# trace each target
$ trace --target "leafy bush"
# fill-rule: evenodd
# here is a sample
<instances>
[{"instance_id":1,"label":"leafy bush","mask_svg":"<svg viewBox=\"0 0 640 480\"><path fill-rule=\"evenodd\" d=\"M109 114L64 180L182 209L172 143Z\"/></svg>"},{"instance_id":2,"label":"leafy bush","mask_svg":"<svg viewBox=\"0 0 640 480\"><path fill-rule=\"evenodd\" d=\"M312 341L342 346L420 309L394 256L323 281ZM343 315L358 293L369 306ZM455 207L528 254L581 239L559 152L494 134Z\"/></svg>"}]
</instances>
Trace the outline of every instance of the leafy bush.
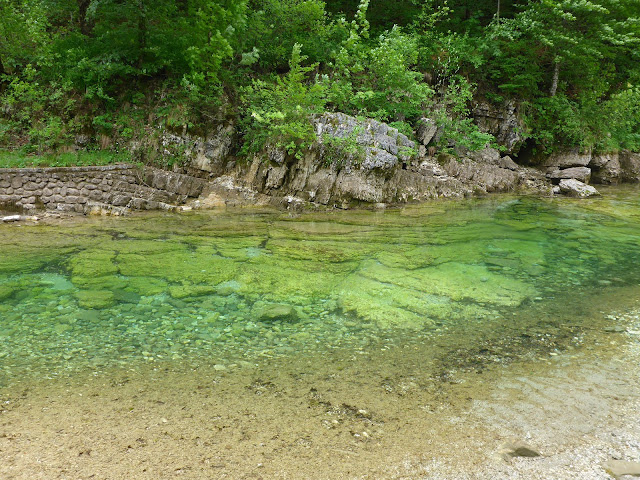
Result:
<instances>
[{"instance_id":1,"label":"leafy bush","mask_svg":"<svg viewBox=\"0 0 640 480\"><path fill-rule=\"evenodd\" d=\"M5 94L0 100L2 109L5 113L3 121L4 127L4 137L11 136L27 135L26 145L30 150L40 152L53 150L67 142L73 132L69 129L67 123L73 116L77 105L71 93L71 87L67 84L60 84L53 82L43 83L36 70L31 65L27 65L22 76L15 76L7 87Z\"/></svg>"},{"instance_id":2,"label":"leafy bush","mask_svg":"<svg viewBox=\"0 0 640 480\"><path fill-rule=\"evenodd\" d=\"M338 110L355 115L361 115L385 121L416 119L421 115L433 94L431 89L423 80L423 75L414 69L418 58L418 49L416 39L405 34L397 27L380 35L377 41L369 43L369 24L365 17L369 0L362 0L355 19L351 24L349 36L344 42L331 67L331 72L325 79L330 103Z\"/></svg>"},{"instance_id":3,"label":"leafy bush","mask_svg":"<svg viewBox=\"0 0 640 480\"><path fill-rule=\"evenodd\" d=\"M470 116L469 105L472 99L475 86L468 82L462 75L455 75L450 78L441 103L436 108L435 112L436 122L442 130L439 142L440 148L446 151L453 147L463 147L473 151L482 149L488 145L495 145L495 139L492 135L480 132Z\"/></svg>"},{"instance_id":4,"label":"leafy bush","mask_svg":"<svg viewBox=\"0 0 640 480\"><path fill-rule=\"evenodd\" d=\"M311 63L320 63L328 61L348 33L343 22L330 20L325 11L325 3L320 0L254 0L251 5L252 12L248 18L248 23L252 27L247 29L242 43L245 54L245 63L252 61L247 55L254 55L252 64L264 71L270 72L286 70L294 44L301 44L301 54L307 57Z\"/></svg>"},{"instance_id":5,"label":"leafy bush","mask_svg":"<svg viewBox=\"0 0 640 480\"><path fill-rule=\"evenodd\" d=\"M325 85L307 79L308 74L315 69L316 65L305 66L301 65L307 58L301 54L301 45L295 44L292 50L289 72L283 77L276 77L274 83L256 79L250 86L245 88L242 96L244 116L243 123L245 139L242 153L246 155L258 151L267 143L280 148L285 148L288 153L300 157L304 149L316 139L315 132L310 120L312 114L323 112L326 99Z\"/></svg>"}]
</instances>

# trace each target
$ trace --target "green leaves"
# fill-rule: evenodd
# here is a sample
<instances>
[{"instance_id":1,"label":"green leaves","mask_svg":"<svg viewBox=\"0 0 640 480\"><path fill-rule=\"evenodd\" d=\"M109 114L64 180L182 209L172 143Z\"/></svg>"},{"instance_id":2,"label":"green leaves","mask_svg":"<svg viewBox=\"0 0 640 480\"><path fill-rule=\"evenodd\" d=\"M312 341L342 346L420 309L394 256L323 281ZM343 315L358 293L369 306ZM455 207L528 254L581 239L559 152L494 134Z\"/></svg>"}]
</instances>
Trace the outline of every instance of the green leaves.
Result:
<instances>
[{"instance_id":1,"label":"green leaves","mask_svg":"<svg viewBox=\"0 0 640 480\"><path fill-rule=\"evenodd\" d=\"M267 144L280 148L285 148L289 154L301 157L303 152L316 138L310 119L311 115L323 112L326 101L326 93L324 85L306 77L318 67L315 63L307 67L303 65L307 57L301 54L301 44L294 44L289 64L290 70L284 77L276 77L275 82L256 80L242 91L242 98L244 114L243 125L245 132L244 154L256 153Z\"/></svg>"},{"instance_id":2,"label":"green leaves","mask_svg":"<svg viewBox=\"0 0 640 480\"><path fill-rule=\"evenodd\" d=\"M333 64L332 72L325 78L330 102L339 110L351 114L373 117L384 121L414 119L421 115L433 94L432 89L423 81L421 73L414 69L417 62L418 52L416 40L396 28L379 36L376 42L366 43L359 35L363 29L354 24L349 39L344 43Z\"/></svg>"}]
</instances>

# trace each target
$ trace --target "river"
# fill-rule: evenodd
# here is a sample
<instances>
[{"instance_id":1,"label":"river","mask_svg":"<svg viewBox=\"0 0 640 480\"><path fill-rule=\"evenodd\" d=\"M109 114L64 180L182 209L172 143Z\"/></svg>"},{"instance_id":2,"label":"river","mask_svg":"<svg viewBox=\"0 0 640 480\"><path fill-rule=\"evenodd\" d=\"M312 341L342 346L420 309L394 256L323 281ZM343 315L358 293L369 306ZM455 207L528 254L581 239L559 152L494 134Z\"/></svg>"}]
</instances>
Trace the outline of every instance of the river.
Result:
<instances>
[{"instance_id":1,"label":"river","mask_svg":"<svg viewBox=\"0 0 640 480\"><path fill-rule=\"evenodd\" d=\"M0 477L9 479L92 478L427 478L431 479L550 478L610 479L601 464L609 458L639 459L638 373L640 276L640 191L635 187L605 189L602 198L584 200L498 196L459 202L441 201L382 211L334 211L297 214L273 210L229 209L179 214L153 213L119 217L48 219L36 224L0 225ZM528 442L543 454L537 458L503 458L504 445L513 439Z\"/></svg>"}]
</instances>

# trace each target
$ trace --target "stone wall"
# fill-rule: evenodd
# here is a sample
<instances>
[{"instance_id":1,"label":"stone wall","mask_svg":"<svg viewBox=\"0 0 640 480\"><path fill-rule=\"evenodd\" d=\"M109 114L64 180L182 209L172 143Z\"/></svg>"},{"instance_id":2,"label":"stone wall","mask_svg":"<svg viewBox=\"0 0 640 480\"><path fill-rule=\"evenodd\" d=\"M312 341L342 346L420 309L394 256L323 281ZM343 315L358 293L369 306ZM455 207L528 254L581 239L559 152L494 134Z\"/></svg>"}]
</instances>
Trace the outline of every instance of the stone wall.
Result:
<instances>
[{"instance_id":1,"label":"stone wall","mask_svg":"<svg viewBox=\"0 0 640 480\"><path fill-rule=\"evenodd\" d=\"M116 207L121 210L130 209L167 209L183 203L190 197L199 196L205 184L204 180L188 176L147 167L123 164L104 166L82 167L28 168L0 169L0 210L31 211L41 209L84 213Z\"/></svg>"}]
</instances>

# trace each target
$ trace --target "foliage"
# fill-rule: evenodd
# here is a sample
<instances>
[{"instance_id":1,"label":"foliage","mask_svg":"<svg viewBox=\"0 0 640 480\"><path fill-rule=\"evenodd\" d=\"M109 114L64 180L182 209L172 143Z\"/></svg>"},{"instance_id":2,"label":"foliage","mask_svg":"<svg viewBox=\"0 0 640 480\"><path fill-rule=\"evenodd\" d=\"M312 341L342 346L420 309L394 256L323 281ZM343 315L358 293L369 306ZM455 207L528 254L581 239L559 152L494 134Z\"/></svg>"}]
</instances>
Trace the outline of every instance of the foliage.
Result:
<instances>
[{"instance_id":1,"label":"foliage","mask_svg":"<svg viewBox=\"0 0 640 480\"><path fill-rule=\"evenodd\" d=\"M333 165L340 169L349 162L356 165L360 164L364 158L365 152L364 148L359 144L357 138L361 132L359 127L355 127L347 137L339 137L332 135L325 134L322 139L323 151L323 156L327 166Z\"/></svg>"},{"instance_id":2,"label":"foliage","mask_svg":"<svg viewBox=\"0 0 640 480\"><path fill-rule=\"evenodd\" d=\"M97 139L104 134L128 143L160 123L172 129L203 131L221 112L236 117L244 132L243 153L253 152L267 143L284 146L298 156L315 137L309 116L331 110L397 123L407 135L422 115L437 119L445 134L440 136L442 148L483 146L490 139L476 130L469 113L474 95L499 103L515 99L525 107L527 130L538 148L548 151L564 146L581 146L603 150L638 149L638 89L640 85L640 5L637 0L461 0L215 0L0 0L0 143L42 152L65 149L79 133Z\"/></svg>"},{"instance_id":3,"label":"foliage","mask_svg":"<svg viewBox=\"0 0 640 480\"><path fill-rule=\"evenodd\" d=\"M376 41L368 42L370 26L366 18L369 0L362 0L355 18L351 24L349 36L344 42L332 65L332 72L324 78L327 85L329 102L337 109L350 114L367 116L386 121L401 121L418 118L426 107L433 93L432 89L422 81L422 74L414 69L418 58L417 41L396 27L380 35Z\"/></svg>"},{"instance_id":4,"label":"foliage","mask_svg":"<svg viewBox=\"0 0 640 480\"><path fill-rule=\"evenodd\" d=\"M474 86L461 75L451 76L440 107L436 108L436 122L442 129L439 145L443 151L448 151L456 147L463 147L472 151L479 150L496 141L492 135L480 132L477 127L471 120L468 106L473 96Z\"/></svg>"},{"instance_id":5,"label":"foliage","mask_svg":"<svg viewBox=\"0 0 640 480\"><path fill-rule=\"evenodd\" d=\"M291 52L295 43L301 44L301 53L313 63L327 62L347 33L344 22L330 20L327 16L324 2L320 0L252 0L248 22L251 27L246 30L242 46L243 52L253 52L256 61L251 64L265 71L272 72L276 71L281 72L287 70Z\"/></svg>"},{"instance_id":6,"label":"foliage","mask_svg":"<svg viewBox=\"0 0 640 480\"><path fill-rule=\"evenodd\" d=\"M0 150L0 168L11 168L40 167L44 166L51 167L84 166L95 166L112 164L117 163L129 163L131 159L129 154L125 153L118 153L102 151L85 151L40 155L26 154L19 151L12 151Z\"/></svg>"},{"instance_id":7,"label":"foliage","mask_svg":"<svg viewBox=\"0 0 640 480\"><path fill-rule=\"evenodd\" d=\"M244 154L256 152L266 144L286 149L288 153L300 157L304 149L316 139L310 116L315 113L322 113L326 96L324 84L307 80L307 75L315 69L316 65L302 66L307 57L301 54L301 45L295 44L292 50L290 62L290 71L283 77L276 77L275 83L256 79L252 85L243 90L243 100L245 115L245 141Z\"/></svg>"}]
</instances>

